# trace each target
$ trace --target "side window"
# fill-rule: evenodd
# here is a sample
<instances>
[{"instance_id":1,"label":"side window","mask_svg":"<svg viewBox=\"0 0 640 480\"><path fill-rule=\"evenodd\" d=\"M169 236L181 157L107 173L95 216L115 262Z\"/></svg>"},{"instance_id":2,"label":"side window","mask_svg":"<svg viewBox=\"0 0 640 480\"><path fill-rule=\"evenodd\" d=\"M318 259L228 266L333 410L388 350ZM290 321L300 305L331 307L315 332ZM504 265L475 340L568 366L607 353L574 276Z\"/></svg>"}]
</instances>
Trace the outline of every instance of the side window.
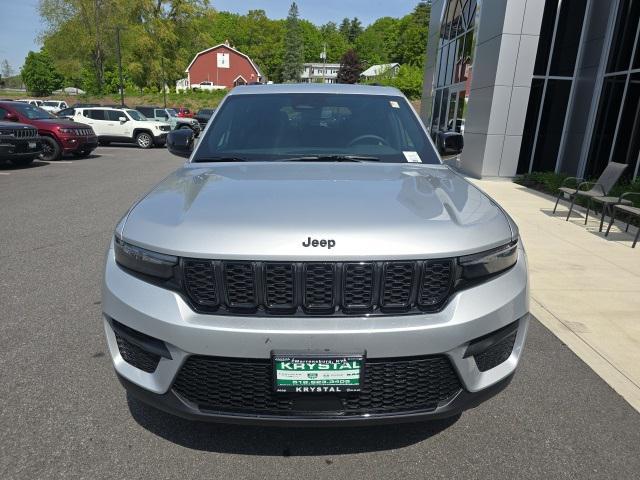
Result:
<instances>
[{"instance_id":1,"label":"side window","mask_svg":"<svg viewBox=\"0 0 640 480\"><path fill-rule=\"evenodd\" d=\"M161 109L157 109L156 111L155 109L155 115L153 115L157 118L162 118L167 119L168 117L168 116L167 112Z\"/></svg>"},{"instance_id":2,"label":"side window","mask_svg":"<svg viewBox=\"0 0 640 480\"><path fill-rule=\"evenodd\" d=\"M0 107L0 120L4 120L5 119L8 112L4 108Z\"/></svg>"},{"instance_id":3,"label":"side window","mask_svg":"<svg viewBox=\"0 0 640 480\"><path fill-rule=\"evenodd\" d=\"M107 119L107 120L112 121L119 121L120 116L121 117L125 117L125 113L115 110L107 110L105 111Z\"/></svg>"},{"instance_id":4,"label":"side window","mask_svg":"<svg viewBox=\"0 0 640 480\"><path fill-rule=\"evenodd\" d=\"M85 111L85 115L88 114L87 116L95 120L106 120L105 115L105 111L103 110L88 110L90 111Z\"/></svg>"}]
</instances>

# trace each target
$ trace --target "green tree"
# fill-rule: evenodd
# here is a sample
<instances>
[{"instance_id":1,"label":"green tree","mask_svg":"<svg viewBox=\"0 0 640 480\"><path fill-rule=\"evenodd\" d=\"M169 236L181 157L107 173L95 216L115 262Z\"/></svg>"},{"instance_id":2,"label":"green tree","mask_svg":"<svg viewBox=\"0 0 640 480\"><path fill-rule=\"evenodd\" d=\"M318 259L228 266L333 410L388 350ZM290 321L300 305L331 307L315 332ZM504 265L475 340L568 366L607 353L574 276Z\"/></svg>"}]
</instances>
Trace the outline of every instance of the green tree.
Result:
<instances>
[{"instance_id":1,"label":"green tree","mask_svg":"<svg viewBox=\"0 0 640 480\"><path fill-rule=\"evenodd\" d=\"M356 41L355 49L364 64L369 65L385 63L389 63L394 55L394 50L396 46L396 39L398 34L399 20L391 17L384 17L377 20L366 28Z\"/></svg>"},{"instance_id":2,"label":"green tree","mask_svg":"<svg viewBox=\"0 0 640 480\"><path fill-rule=\"evenodd\" d=\"M401 65L397 74L395 76L391 70L383 73L370 82L382 85L390 86L400 89L409 99L418 99L422 96L423 76L423 69L420 67L409 65Z\"/></svg>"},{"instance_id":3,"label":"green tree","mask_svg":"<svg viewBox=\"0 0 640 480\"><path fill-rule=\"evenodd\" d=\"M426 47L428 36L428 27L430 19L431 7L430 2L422 1L417 5L412 13L403 17L400 21L392 58L393 61L403 64L408 64L421 67L424 65Z\"/></svg>"},{"instance_id":4,"label":"green tree","mask_svg":"<svg viewBox=\"0 0 640 480\"><path fill-rule=\"evenodd\" d=\"M349 19L345 17L340 24L339 29L340 34L341 34L346 41L349 42L349 38L351 26L351 23Z\"/></svg>"},{"instance_id":5,"label":"green tree","mask_svg":"<svg viewBox=\"0 0 640 480\"><path fill-rule=\"evenodd\" d=\"M358 82L363 69L357 54L353 49L349 49L343 56L340 62L340 67L337 74L337 83L348 84L354 84Z\"/></svg>"},{"instance_id":6,"label":"green tree","mask_svg":"<svg viewBox=\"0 0 640 480\"><path fill-rule=\"evenodd\" d=\"M330 63L338 62L349 48L349 44L345 37L339 32L337 25L333 22L328 22L328 23L320 27L320 32L322 41L327 47L327 62L332 62Z\"/></svg>"},{"instance_id":7,"label":"green tree","mask_svg":"<svg viewBox=\"0 0 640 480\"><path fill-rule=\"evenodd\" d=\"M45 96L62 87L63 83L63 77L58 73L52 59L45 50L38 52L29 51L21 71L21 77L28 90L38 96Z\"/></svg>"},{"instance_id":8,"label":"green tree","mask_svg":"<svg viewBox=\"0 0 640 480\"><path fill-rule=\"evenodd\" d=\"M9 60L4 59L0 65L0 73L2 77L6 79L7 78L12 77L14 73L13 69L8 61Z\"/></svg>"},{"instance_id":9,"label":"green tree","mask_svg":"<svg viewBox=\"0 0 640 480\"><path fill-rule=\"evenodd\" d=\"M283 81L299 81L303 69L304 53L303 34L299 19L299 13L297 5L294 1L289 10L288 16L286 20L285 29L285 48L283 61L282 78Z\"/></svg>"},{"instance_id":10,"label":"green tree","mask_svg":"<svg viewBox=\"0 0 640 480\"><path fill-rule=\"evenodd\" d=\"M362 25L360 21L357 17L354 17L349 24L348 39L351 44L354 44L359 36L363 31Z\"/></svg>"}]
</instances>

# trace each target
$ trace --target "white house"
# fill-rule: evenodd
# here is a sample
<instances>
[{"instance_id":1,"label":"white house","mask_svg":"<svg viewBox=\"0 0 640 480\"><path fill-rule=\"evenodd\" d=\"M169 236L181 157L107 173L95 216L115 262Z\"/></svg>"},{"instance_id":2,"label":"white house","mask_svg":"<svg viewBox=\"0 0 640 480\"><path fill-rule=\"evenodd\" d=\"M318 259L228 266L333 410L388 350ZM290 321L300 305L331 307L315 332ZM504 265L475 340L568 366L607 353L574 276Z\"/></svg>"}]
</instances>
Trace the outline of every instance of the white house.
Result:
<instances>
[{"instance_id":1,"label":"white house","mask_svg":"<svg viewBox=\"0 0 640 480\"><path fill-rule=\"evenodd\" d=\"M336 83L337 74L341 64L327 63L304 63L301 78L301 83Z\"/></svg>"}]
</instances>

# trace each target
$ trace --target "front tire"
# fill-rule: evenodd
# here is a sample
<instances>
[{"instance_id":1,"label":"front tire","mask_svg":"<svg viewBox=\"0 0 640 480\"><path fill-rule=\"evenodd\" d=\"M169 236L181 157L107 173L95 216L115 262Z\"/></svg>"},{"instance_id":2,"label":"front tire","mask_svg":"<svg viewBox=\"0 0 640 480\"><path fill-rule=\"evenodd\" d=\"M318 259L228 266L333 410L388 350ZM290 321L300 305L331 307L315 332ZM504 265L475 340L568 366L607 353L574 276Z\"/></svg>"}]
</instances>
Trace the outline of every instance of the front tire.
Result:
<instances>
[{"instance_id":1,"label":"front tire","mask_svg":"<svg viewBox=\"0 0 640 480\"><path fill-rule=\"evenodd\" d=\"M136 143L140 148L147 149L151 148L153 145L153 139L151 135L149 133L145 132L141 132L136 135Z\"/></svg>"},{"instance_id":2,"label":"front tire","mask_svg":"<svg viewBox=\"0 0 640 480\"><path fill-rule=\"evenodd\" d=\"M62 150L60 146L55 139L46 136L41 138L42 144L42 152L39 157L42 161L52 161L60 159L62 155Z\"/></svg>"}]
</instances>

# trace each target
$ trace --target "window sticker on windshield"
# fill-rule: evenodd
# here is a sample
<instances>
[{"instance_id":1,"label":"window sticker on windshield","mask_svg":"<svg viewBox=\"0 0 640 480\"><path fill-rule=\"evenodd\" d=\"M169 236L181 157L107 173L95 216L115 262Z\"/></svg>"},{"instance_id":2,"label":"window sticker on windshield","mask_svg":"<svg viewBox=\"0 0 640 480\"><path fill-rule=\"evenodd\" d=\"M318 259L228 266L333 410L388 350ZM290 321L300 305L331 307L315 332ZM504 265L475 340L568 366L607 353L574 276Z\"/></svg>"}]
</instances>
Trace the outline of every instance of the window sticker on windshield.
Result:
<instances>
[{"instance_id":1,"label":"window sticker on windshield","mask_svg":"<svg viewBox=\"0 0 640 480\"><path fill-rule=\"evenodd\" d=\"M399 110L400 106L399 103L396 101L390 101L390 103L391 107L396 108L398 108Z\"/></svg>"},{"instance_id":2,"label":"window sticker on windshield","mask_svg":"<svg viewBox=\"0 0 640 480\"><path fill-rule=\"evenodd\" d=\"M412 163L422 163L422 161L419 155L416 151L403 151L403 153L407 162Z\"/></svg>"}]
</instances>

